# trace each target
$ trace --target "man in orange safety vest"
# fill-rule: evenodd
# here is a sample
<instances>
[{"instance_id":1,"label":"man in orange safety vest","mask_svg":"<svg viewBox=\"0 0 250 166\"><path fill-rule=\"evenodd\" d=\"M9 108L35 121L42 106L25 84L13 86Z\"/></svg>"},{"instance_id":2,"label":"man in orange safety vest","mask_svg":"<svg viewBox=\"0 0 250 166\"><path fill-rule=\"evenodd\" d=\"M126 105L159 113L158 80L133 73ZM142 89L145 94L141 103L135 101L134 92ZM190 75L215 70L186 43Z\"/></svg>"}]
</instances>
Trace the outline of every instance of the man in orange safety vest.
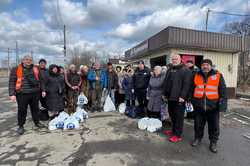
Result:
<instances>
[{"instance_id":1,"label":"man in orange safety vest","mask_svg":"<svg viewBox=\"0 0 250 166\"><path fill-rule=\"evenodd\" d=\"M217 153L217 142L219 138L219 119L220 111L225 111L227 107L226 86L225 81L222 74L218 71L212 68L212 61L209 59L204 59L201 66L201 70L197 72L194 76L193 81L193 86L191 87L192 99L192 103L194 107L194 124L195 138L193 142L192 141L192 146L195 147L200 144L204 134L204 128L207 121L208 124L208 129L210 144L209 148L212 153Z\"/></svg>"}]
</instances>

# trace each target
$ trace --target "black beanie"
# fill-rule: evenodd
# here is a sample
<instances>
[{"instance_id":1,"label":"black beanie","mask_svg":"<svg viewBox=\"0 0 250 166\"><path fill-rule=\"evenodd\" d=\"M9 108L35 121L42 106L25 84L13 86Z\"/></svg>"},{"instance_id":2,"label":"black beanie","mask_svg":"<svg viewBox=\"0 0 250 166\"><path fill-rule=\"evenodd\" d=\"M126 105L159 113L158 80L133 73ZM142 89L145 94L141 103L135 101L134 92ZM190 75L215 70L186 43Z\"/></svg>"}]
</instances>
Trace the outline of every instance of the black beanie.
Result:
<instances>
[{"instance_id":1,"label":"black beanie","mask_svg":"<svg viewBox=\"0 0 250 166\"><path fill-rule=\"evenodd\" d=\"M145 61L141 60L137 63L139 64L143 64L144 66L144 62Z\"/></svg>"},{"instance_id":2,"label":"black beanie","mask_svg":"<svg viewBox=\"0 0 250 166\"><path fill-rule=\"evenodd\" d=\"M204 59L201 64L206 63L210 64L212 66L213 65L211 60L209 59Z\"/></svg>"},{"instance_id":3,"label":"black beanie","mask_svg":"<svg viewBox=\"0 0 250 166\"><path fill-rule=\"evenodd\" d=\"M44 59L40 59L39 62L39 64L43 62L47 64L47 61Z\"/></svg>"}]
</instances>

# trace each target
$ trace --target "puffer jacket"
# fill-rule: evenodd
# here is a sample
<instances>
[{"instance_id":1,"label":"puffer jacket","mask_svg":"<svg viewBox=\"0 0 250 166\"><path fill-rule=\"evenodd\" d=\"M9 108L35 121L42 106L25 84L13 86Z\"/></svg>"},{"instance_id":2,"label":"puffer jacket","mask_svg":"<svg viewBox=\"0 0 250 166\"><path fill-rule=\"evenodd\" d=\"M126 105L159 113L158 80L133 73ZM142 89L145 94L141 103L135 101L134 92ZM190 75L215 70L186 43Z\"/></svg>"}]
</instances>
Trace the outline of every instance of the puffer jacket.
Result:
<instances>
[{"instance_id":1,"label":"puffer jacket","mask_svg":"<svg viewBox=\"0 0 250 166\"><path fill-rule=\"evenodd\" d=\"M151 76L150 71L150 69L145 66L144 70L139 70L139 68L136 69L133 77L133 83L134 87L133 87L135 91L140 90L146 90L148 87L149 81Z\"/></svg>"},{"instance_id":2,"label":"puffer jacket","mask_svg":"<svg viewBox=\"0 0 250 166\"><path fill-rule=\"evenodd\" d=\"M165 77L166 72L162 72L159 76L152 75L150 79L147 95L147 96L149 99L147 109L153 112L160 112L161 107L163 103L162 97L163 93L163 85Z\"/></svg>"}]
</instances>

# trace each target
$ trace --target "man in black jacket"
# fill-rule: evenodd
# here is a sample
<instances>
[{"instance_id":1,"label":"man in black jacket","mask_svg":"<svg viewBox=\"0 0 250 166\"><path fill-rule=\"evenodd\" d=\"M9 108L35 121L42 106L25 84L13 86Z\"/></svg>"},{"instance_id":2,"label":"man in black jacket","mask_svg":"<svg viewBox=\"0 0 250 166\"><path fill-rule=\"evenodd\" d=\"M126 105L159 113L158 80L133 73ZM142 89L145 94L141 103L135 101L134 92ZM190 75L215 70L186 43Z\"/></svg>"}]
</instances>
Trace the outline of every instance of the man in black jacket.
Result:
<instances>
[{"instance_id":1,"label":"man in black jacket","mask_svg":"<svg viewBox=\"0 0 250 166\"><path fill-rule=\"evenodd\" d=\"M146 97L148 85L149 85L149 81L151 76L149 68L144 65L144 61L139 61L138 66L138 67L135 71L135 72L133 76L133 86L132 93L135 93L135 95L139 104L139 108L141 112L137 112L140 114L143 116L144 116L146 110L147 104L148 102Z\"/></svg>"},{"instance_id":2,"label":"man in black jacket","mask_svg":"<svg viewBox=\"0 0 250 166\"><path fill-rule=\"evenodd\" d=\"M192 99L192 103L194 107L194 122L195 138L191 145L195 147L200 144L204 134L204 128L207 121L208 125L208 130L210 142L210 146L209 148L211 152L216 153L217 151L217 143L219 136L219 118L220 112L226 111L227 107L226 85L222 74L216 70L212 69L212 61L208 59L204 59L202 63L201 70L195 74L193 80L193 84L191 87Z\"/></svg>"},{"instance_id":3,"label":"man in black jacket","mask_svg":"<svg viewBox=\"0 0 250 166\"><path fill-rule=\"evenodd\" d=\"M172 124L172 130L166 131L166 134L170 136L170 137L169 141L174 142L178 142L182 140L181 135L182 137L184 118L185 102L188 96L191 83L191 72L185 65L181 63L181 59L180 55L176 54L174 54L171 58L172 63L166 74L166 76L164 86L164 93L163 91L164 96L168 101L168 109Z\"/></svg>"},{"instance_id":4,"label":"man in black jacket","mask_svg":"<svg viewBox=\"0 0 250 166\"><path fill-rule=\"evenodd\" d=\"M24 132L24 125L26 120L27 112L27 108L29 104L31 112L31 113L34 124L39 128L44 127L39 121L38 113L39 109L39 107L40 87L42 90L42 97L46 96L44 84L42 80L41 81L41 76L38 67L34 66L32 62L33 61L31 56L27 55L23 59L21 64L11 70L9 81L9 94L10 98L13 102L17 102L18 108L18 125L19 127L17 131L21 136Z\"/></svg>"}]
</instances>

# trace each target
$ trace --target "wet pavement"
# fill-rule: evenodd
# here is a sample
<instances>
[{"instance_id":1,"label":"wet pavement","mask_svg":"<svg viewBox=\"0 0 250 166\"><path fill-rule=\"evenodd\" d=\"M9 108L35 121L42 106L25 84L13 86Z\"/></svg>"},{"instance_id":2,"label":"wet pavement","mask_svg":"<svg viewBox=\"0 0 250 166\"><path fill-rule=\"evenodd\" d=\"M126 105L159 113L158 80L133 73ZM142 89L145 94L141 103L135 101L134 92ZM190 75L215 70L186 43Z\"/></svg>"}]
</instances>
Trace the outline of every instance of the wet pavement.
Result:
<instances>
[{"instance_id":1,"label":"wet pavement","mask_svg":"<svg viewBox=\"0 0 250 166\"><path fill-rule=\"evenodd\" d=\"M16 104L9 101L7 92L6 81L0 81L0 165L21 165L25 166L32 165L66 165L75 166L80 165L85 166L108 166L112 165L117 166L159 166L163 165L172 166L177 166L181 165L190 166L226 166L250 166L250 138L248 138L248 133L250 136L250 115L249 113L250 103L246 101L236 100L230 100L229 105L230 111L221 115L221 134L218 154L213 154L208 150L209 142L206 134L201 146L197 148L193 148L189 145L193 135L193 126L192 121L185 121L184 140L178 144L174 144L167 141L167 137L160 133L150 133L143 131L137 130L137 120L130 119L125 116L118 113L96 113L90 114L90 118L83 124L79 130L65 131L60 130L51 132L46 129L40 129L35 128L29 115L25 127L26 131L24 135L20 136L16 135Z\"/></svg>"}]
</instances>

